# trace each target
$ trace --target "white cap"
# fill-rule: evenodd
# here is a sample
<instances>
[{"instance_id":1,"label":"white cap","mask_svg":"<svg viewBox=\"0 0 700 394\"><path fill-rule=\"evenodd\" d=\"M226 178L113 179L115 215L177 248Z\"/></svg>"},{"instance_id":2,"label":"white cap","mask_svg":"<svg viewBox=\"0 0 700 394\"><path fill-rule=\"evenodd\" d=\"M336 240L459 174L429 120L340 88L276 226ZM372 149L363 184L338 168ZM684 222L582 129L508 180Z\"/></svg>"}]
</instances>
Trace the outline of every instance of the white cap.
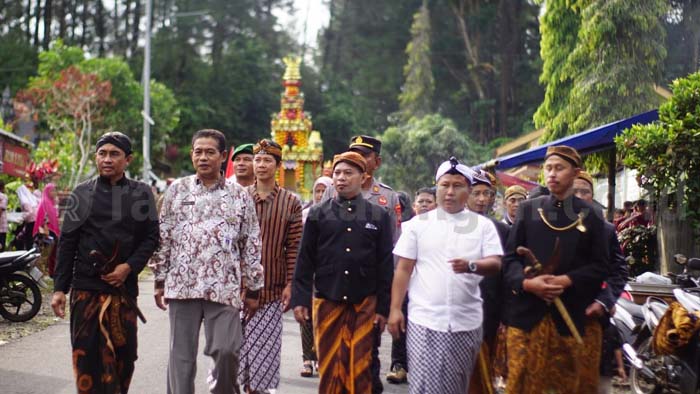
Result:
<instances>
[{"instance_id":1,"label":"white cap","mask_svg":"<svg viewBox=\"0 0 700 394\"><path fill-rule=\"evenodd\" d=\"M449 172L453 169L457 172L462 175L468 180L470 184L473 182L473 177L477 174L471 168L463 164L459 163L455 157L451 157L450 159L444 162L439 166L435 178L436 183L439 179L439 178Z\"/></svg>"}]
</instances>

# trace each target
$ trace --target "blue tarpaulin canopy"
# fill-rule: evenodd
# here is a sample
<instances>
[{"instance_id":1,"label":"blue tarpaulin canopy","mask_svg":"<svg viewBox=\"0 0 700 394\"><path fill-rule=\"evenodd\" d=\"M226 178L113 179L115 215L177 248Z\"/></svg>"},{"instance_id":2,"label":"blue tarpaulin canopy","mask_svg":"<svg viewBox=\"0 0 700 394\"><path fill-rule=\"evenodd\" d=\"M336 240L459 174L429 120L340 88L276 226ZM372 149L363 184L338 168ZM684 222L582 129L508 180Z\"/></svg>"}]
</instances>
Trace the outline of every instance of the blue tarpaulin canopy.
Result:
<instances>
[{"instance_id":1,"label":"blue tarpaulin canopy","mask_svg":"<svg viewBox=\"0 0 700 394\"><path fill-rule=\"evenodd\" d=\"M614 145L614 138L625 130L636 124L648 124L658 120L658 110L653 110L629 118L613 122L606 125L602 126L554 141L531 149L495 159L498 163L494 168L501 170L544 161L544 158L547 148L554 145L566 145L575 148L582 155L589 154L612 148Z\"/></svg>"}]
</instances>

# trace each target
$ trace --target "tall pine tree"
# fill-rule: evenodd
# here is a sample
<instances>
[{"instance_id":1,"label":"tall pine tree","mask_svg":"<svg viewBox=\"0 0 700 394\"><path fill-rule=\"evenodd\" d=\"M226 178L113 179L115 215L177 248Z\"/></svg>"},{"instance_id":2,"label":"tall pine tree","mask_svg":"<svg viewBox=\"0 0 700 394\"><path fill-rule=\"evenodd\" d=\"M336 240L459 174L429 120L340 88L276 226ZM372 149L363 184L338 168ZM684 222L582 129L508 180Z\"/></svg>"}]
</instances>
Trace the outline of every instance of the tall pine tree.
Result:
<instances>
[{"instance_id":1,"label":"tall pine tree","mask_svg":"<svg viewBox=\"0 0 700 394\"><path fill-rule=\"evenodd\" d=\"M411 40L406 47L407 63L404 67L405 82L399 97L399 115L402 122L408 121L412 117L420 118L432 112L432 98L435 86L431 63L431 37L430 14L425 0L419 10L414 16L414 21L411 27Z\"/></svg>"}]
</instances>

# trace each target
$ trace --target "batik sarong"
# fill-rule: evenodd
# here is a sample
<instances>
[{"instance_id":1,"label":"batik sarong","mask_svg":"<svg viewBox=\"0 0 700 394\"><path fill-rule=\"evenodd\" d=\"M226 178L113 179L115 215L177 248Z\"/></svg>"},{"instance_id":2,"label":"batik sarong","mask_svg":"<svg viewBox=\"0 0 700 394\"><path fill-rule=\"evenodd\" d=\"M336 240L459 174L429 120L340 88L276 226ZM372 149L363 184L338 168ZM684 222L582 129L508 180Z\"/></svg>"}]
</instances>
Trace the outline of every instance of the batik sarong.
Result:
<instances>
[{"instance_id":1,"label":"batik sarong","mask_svg":"<svg viewBox=\"0 0 700 394\"><path fill-rule=\"evenodd\" d=\"M496 353L491 350L495 348L496 341L493 337L491 341L484 340L481 345L470 381L468 393L471 394L495 394L495 389L493 386L494 377L495 378L493 365L494 355Z\"/></svg>"},{"instance_id":2,"label":"batik sarong","mask_svg":"<svg viewBox=\"0 0 700 394\"><path fill-rule=\"evenodd\" d=\"M508 374L506 393L511 394L564 394L579 393L581 372L583 363L591 363L595 361L582 358L583 346L578 344L572 336L563 336L559 334L551 317L548 315L529 332L513 327L509 327L507 332Z\"/></svg>"},{"instance_id":3,"label":"batik sarong","mask_svg":"<svg viewBox=\"0 0 700 394\"><path fill-rule=\"evenodd\" d=\"M277 388L280 381L281 349L282 337L282 305L280 301L273 301L262 306L249 321L243 323L243 343L240 354L240 364L238 381L240 385L247 387L252 391L263 391Z\"/></svg>"},{"instance_id":4,"label":"batik sarong","mask_svg":"<svg viewBox=\"0 0 700 394\"><path fill-rule=\"evenodd\" d=\"M587 319L583 339L584 343L581 356L586 362L582 363L581 370L579 392L581 394L598 394L600 381L600 364L601 360L603 335L602 326L598 319Z\"/></svg>"},{"instance_id":5,"label":"batik sarong","mask_svg":"<svg viewBox=\"0 0 700 394\"><path fill-rule=\"evenodd\" d=\"M370 394L372 390L372 378L370 369L372 348L374 341L374 325L376 306L376 297L371 296L364 299L362 303L358 304L339 303L317 298L313 299L313 318L315 342L318 356L320 381L319 386L319 394Z\"/></svg>"},{"instance_id":6,"label":"batik sarong","mask_svg":"<svg viewBox=\"0 0 700 394\"><path fill-rule=\"evenodd\" d=\"M409 320L407 330L407 349L410 374L409 379L409 394L463 394L467 392L471 375L477 359L482 339L482 328L469 331L449 332L436 331L414 323Z\"/></svg>"},{"instance_id":7,"label":"batik sarong","mask_svg":"<svg viewBox=\"0 0 700 394\"><path fill-rule=\"evenodd\" d=\"M79 394L127 394L134 370L134 363L137 358L137 313L129 307L120 296L90 291L72 290L70 300L70 322L73 368Z\"/></svg>"}]
</instances>

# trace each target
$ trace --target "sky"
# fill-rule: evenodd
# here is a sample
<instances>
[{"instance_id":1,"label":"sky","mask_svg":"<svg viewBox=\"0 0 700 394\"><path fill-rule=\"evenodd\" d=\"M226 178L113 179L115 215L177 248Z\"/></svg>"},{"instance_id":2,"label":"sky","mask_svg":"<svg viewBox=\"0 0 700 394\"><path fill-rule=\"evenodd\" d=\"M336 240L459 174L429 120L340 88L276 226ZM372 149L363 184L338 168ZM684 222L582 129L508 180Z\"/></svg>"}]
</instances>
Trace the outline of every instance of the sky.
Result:
<instances>
[{"instance_id":1,"label":"sky","mask_svg":"<svg viewBox=\"0 0 700 394\"><path fill-rule=\"evenodd\" d=\"M296 38L299 43L303 44L305 40L308 48L317 48L316 36L319 30L328 25L329 19L329 12L327 0L294 0L294 6L295 12L293 15L280 9L274 11L275 16L277 17L281 28L289 32L291 36ZM307 51L306 61L312 61L310 53L312 51ZM304 34L304 27L306 21L306 34Z\"/></svg>"}]
</instances>

